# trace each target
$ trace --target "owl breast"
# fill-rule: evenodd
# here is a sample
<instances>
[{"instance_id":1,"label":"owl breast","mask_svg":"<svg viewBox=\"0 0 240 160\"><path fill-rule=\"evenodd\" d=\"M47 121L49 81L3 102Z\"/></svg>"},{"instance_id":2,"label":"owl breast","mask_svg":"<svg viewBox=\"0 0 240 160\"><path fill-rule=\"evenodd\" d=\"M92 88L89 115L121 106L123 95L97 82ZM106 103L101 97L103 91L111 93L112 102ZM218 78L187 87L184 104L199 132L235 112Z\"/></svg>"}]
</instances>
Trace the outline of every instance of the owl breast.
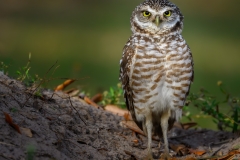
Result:
<instances>
[{"instance_id":1,"label":"owl breast","mask_svg":"<svg viewBox=\"0 0 240 160\"><path fill-rule=\"evenodd\" d=\"M166 110L170 108L172 115L172 119L178 120L181 116L181 108L184 104L185 99L190 85L192 74L192 67L191 54L186 43L181 36L164 38L152 38L141 36L136 36L132 39L135 44L135 53L132 58L132 62L130 66L130 74L129 76L130 80L129 84L132 90L136 119L139 121L143 121L145 113L153 113L160 117L161 113Z\"/></svg>"}]
</instances>

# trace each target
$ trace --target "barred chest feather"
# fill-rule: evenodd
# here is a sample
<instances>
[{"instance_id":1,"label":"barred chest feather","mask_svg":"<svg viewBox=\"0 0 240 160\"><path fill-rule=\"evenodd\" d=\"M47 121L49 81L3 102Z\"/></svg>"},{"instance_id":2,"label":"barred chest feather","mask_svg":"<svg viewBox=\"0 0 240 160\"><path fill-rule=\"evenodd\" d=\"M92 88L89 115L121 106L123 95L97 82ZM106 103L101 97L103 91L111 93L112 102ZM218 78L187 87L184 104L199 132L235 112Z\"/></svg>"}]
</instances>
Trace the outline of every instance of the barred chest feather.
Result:
<instances>
[{"instance_id":1,"label":"barred chest feather","mask_svg":"<svg viewBox=\"0 0 240 160\"><path fill-rule=\"evenodd\" d=\"M182 114L181 109L183 107L189 88L191 82L192 72L192 58L191 53L185 41L181 35L174 35L162 38L158 37L152 37L141 35L132 36L131 42L135 47L134 55L132 55L130 62L128 65L129 77L129 86L132 91L133 102L135 110L136 119L139 121L143 120L145 114L150 112L156 114L156 116L169 109L171 110L171 118L178 120L180 119Z\"/></svg>"}]
</instances>

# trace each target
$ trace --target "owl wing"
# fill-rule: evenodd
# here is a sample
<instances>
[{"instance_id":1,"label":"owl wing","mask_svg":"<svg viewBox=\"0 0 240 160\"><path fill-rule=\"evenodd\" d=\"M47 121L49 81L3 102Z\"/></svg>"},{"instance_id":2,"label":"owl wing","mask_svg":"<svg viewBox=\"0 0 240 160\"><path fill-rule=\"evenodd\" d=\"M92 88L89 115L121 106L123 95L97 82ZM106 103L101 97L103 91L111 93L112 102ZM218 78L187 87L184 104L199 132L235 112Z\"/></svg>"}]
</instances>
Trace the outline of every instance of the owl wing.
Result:
<instances>
[{"instance_id":1,"label":"owl wing","mask_svg":"<svg viewBox=\"0 0 240 160\"><path fill-rule=\"evenodd\" d=\"M191 50L190 49L188 45L188 51L191 59L192 71L192 76L190 78L191 83L190 84L188 90L186 94L186 98L189 94L190 88L191 88L191 84L194 80L194 64Z\"/></svg>"},{"instance_id":2,"label":"owl wing","mask_svg":"<svg viewBox=\"0 0 240 160\"><path fill-rule=\"evenodd\" d=\"M130 86L130 81L129 77L130 71L130 66L132 61L132 57L136 54L136 46L132 45L131 44L131 38L126 44L123 49L123 53L122 58L120 62L120 72L119 79L120 79L122 83L122 87L124 91L124 96L126 104L127 107L131 114L132 118L136 123L138 126L138 127L142 129L142 125L136 119L134 108L134 103L132 90Z\"/></svg>"}]
</instances>

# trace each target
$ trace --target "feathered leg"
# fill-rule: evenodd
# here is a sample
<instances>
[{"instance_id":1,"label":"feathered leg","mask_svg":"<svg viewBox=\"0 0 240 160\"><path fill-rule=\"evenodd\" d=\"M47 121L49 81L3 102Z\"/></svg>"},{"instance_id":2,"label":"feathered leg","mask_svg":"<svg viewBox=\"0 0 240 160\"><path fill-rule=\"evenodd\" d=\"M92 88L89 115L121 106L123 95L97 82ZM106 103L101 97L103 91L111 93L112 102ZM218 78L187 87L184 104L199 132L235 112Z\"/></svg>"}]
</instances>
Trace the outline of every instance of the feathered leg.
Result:
<instances>
[{"instance_id":1,"label":"feathered leg","mask_svg":"<svg viewBox=\"0 0 240 160\"><path fill-rule=\"evenodd\" d=\"M143 125L145 127L143 127L145 134L147 134L148 141L148 145L147 148L148 154L146 158L147 160L151 160L153 159L152 156L151 143L152 145L152 124L153 126L152 122L152 118L153 117L150 116L146 117L145 126Z\"/></svg>"},{"instance_id":2,"label":"feathered leg","mask_svg":"<svg viewBox=\"0 0 240 160\"><path fill-rule=\"evenodd\" d=\"M168 144L167 134L168 130L168 121L171 114L170 115L170 110L169 110L165 112L164 112L162 116L161 117L161 125L163 137L165 150L163 156L164 159L168 159L170 158Z\"/></svg>"}]
</instances>

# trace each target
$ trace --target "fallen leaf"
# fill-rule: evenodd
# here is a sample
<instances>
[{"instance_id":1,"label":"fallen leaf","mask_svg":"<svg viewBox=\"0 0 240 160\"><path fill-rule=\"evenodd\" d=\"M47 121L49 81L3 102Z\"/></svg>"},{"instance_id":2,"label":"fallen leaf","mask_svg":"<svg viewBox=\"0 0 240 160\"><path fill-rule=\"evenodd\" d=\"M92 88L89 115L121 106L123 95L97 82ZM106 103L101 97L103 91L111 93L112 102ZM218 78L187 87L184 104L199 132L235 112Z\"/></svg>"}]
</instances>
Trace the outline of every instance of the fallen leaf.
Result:
<instances>
[{"instance_id":1,"label":"fallen leaf","mask_svg":"<svg viewBox=\"0 0 240 160\"><path fill-rule=\"evenodd\" d=\"M100 102L101 100L102 102L103 96L100 92L99 94L97 94L94 96L93 96L91 100L96 103Z\"/></svg>"},{"instance_id":2,"label":"fallen leaf","mask_svg":"<svg viewBox=\"0 0 240 160\"><path fill-rule=\"evenodd\" d=\"M121 121L120 124L122 127L128 128L134 131L135 132L145 136L144 132L138 127L134 121Z\"/></svg>"},{"instance_id":3,"label":"fallen leaf","mask_svg":"<svg viewBox=\"0 0 240 160\"><path fill-rule=\"evenodd\" d=\"M171 144L169 145L171 149L177 153L177 155L184 156L188 154L188 150L185 145L180 144L174 145L175 144Z\"/></svg>"},{"instance_id":4,"label":"fallen leaf","mask_svg":"<svg viewBox=\"0 0 240 160\"><path fill-rule=\"evenodd\" d=\"M179 122L175 122L174 124L174 128L178 128L183 129L182 124Z\"/></svg>"},{"instance_id":5,"label":"fallen leaf","mask_svg":"<svg viewBox=\"0 0 240 160\"><path fill-rule=\"evenodd\" d=\"M139 143L138 139L134 139L133 141L136 145L137 144Z\"/></svg>"},{"instance_id":6,"label":"fallen leaf","mask_svg":"<svg viewBox=\"0 0 240 160\"><path fill-rule=\"evenodd\" d=\"M195 122L190 122L182 124L182 128L186 130L193 127L197 125L197 123Z\"/></svg>"},{"instance_id":7,"label":"fallen leaf","mask_svg":"<svg viewBox=\"0 0 240 160\"><path fill-rule=\"evenodd\" d=\"M210 160L233 160L233 159L235 156L235 154L229 154L218 158L212 159Z\"/></svg>"},{"instance_id":8,"label":"fallen leaf","mask_svg":"<svg viewBox=\"0 0 240 160\"><path fill-rule=\"evenodd\" d=\"M169 145L172 150L177 153L179 153L180 150L186 148L185 146L180 144L178 145L171 144Z\"/></svg>"},{"instance_id":9,"label":"fallen leaf","mask_svg":"<svg viewBox=\"0 0 240 160\"><path fill-rule=\"evenodd\" d=\"M88 98L88 97L85 96L84 99L85 102L90 105L96 107L94 108L99 108L99 106Z\"/></svg>"},{"instance_id":10,"label":"fallen leaf","mask_svg":"<svg viewBox=\"0 0 240 160\"><path fill-rule=\"evenodd\" d=\"M125 116L124 115L129 113L128 110L124 109L122 109L114 105L106 105L104 108L105 110L117 115L121 116Z\"/></svg>"},{"instance_id":11,"label":"fallen leaf","mask_svg":"<svg viewBox=\"0 0 240 160\"><path fill-rule=\"evenodd\" d=\"M72 97L78 95L79 92L81 92L77 89L71 89L64 92L66 93L70 96Z\"/></svg>"},{"instance_id":12,"label":"fallen leaf","mask_svg":"<svg viewBox=\"0 0 240 160\"><path fill-rule=\"evenodd\" d=\"M18 125L13 123L11 126L19 133L21 134L21 133L20 129Z\"/></svg>"},{"instance_id":13,"label":"fallen leaf","mask_svg":"<svg viewBox=\"0 0 240 160\"><path fill-rule=\"evenodd\" d=\"M69 80L63 81L65 82L59 85L55 88L55 91L59 91L62 90L75 81L76 80L71 79L67 79Z\"/></svg>"},{"instance_id":14,"label":"fallen leaf","mask_svg":"<svg viewBox=\"0 0 240 160\"><path fill-rule=\"evenodd\" d=\"M5 117L5 121L17 131L17 132L21 134L21 132L19 126L16 124L14 124L11 117L8 113L4 112Z\"/></svg>"},{"instance_id":15,"label":"fallen leaf","mask_svg":"<svg viewBox=\"0 0 240 160\"><path fill-rule=\"evenodd\" d=\"M127 121L131 121L132 119L131 114L128 112L129 113L125 113L124 116L125 120Z\"/></svg>"},{"instance_id":16,"label":"fallen leaf","mask_svg":"<svg viewBox=\"0 0 240 160\"><path fill-rule=\"evenodd\" d=\"M30 129L28 128L26 128L20 127L22 134L23 134L31 138L32 138L32 133Z\"/></svg>"},{"instance_id":17,"label":"fallen leaf","mask_svg":"<svg viewBox=\"0 0 240 160\"><path fill-rule=\"evenodd\" d=\"M240 154L240 150L234 150L230 151L227 155L219 156L209 157L205 159L216 160L231 160L236 156L234 155Z\"/></svg>"},{"instance_id":18,"label":"fallen leaf","mask_svg":"<svg viewBox=\"0 0 240 160\"><path fill-rule=\"evenodd\" d=\"M180 154L178 154L184 156L188 155L189 151L188 153L188 148L184 148L179 151Z\"/></svg>"},{"instance_id":19,"label":"fallen leaf","mask_svg":"<svg viewBox=\"0 0 240 160\"><path fill-rule=\"evenodd\" d=\"M75 97L78 101L84 104L88 104L86 101L78 96L79 97Z\"/></svg>"},{"instance_id":20,"label":"fallen leaf","mask_svg":"<svg viewBox=\"0 0 240 160\"><path fill-rule=\"evenodd\" d=\"M202 150L188 149L190 153L192 153L196 155L200 156L206 153L206 151Z\"/></svg>"},{"instance_id":21,"label":"fallen leaf","mask_svg":"<svg viewBox=\"0 0 240 160\"><path fill-rule=\"evenodd\" d=\"M240 154L240 149L236 150L234 150L228 153L231 154Z\"/></svg>"},{"instance_id":22,"label":"fallen leaf","mask_svg":"<svg viewBox=\"0 0 240 160\"><path fill-rule=\"evenodd\" d=\"M9 114L4 112L5 117L5 121L10 124L12 124L12 122L13 124L12 119Z\"/></svg>"}]
</instances>

